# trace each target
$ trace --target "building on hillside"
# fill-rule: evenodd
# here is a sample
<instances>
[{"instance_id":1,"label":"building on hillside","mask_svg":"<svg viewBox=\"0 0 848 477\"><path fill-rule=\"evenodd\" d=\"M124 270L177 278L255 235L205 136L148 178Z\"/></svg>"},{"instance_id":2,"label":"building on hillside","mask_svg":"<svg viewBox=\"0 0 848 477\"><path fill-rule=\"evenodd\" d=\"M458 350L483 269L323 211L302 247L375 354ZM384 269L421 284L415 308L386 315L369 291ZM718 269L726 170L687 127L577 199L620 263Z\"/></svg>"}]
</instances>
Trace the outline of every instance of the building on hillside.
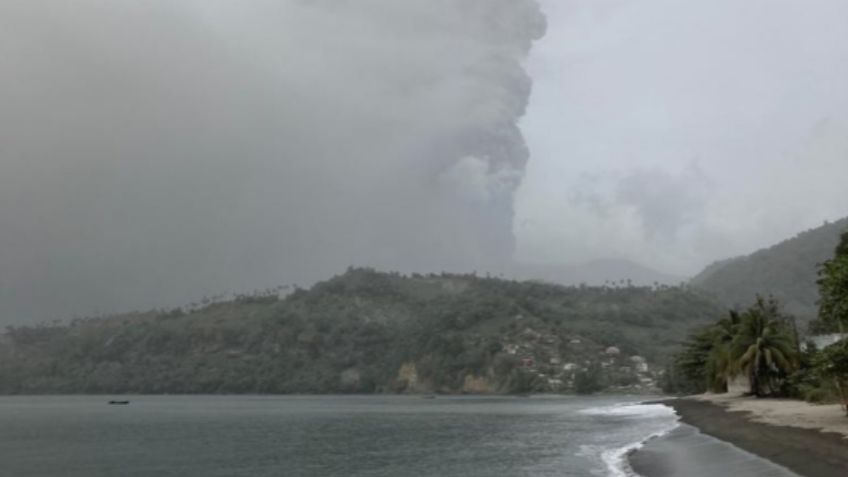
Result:
<instances>
[{"instance_id":1,"label":"building on hillside","mask_svg":"<svg viewBox=\"0 0 848 477\"><path fill-rule=\"evenodd\" d=\"M637 372L642 373L646 373L650 370L646 358L636 355L630 357L630 360L633 364L633 366Z\"/></svg>"},{"instance_id":2,"label":"building on hillside","mask_svg":"<svg viewBox=\"0 0 848 477\"><path fill-rule=\"evenodd\" d=\"M833 333L831 334L817 335L808 337L807 341L809 341L815 344L816 348L821 349L834 344L848 338L848 334ZM804 343L803 347L806 347L806 343Z\"/></svg>"}]
</instances>

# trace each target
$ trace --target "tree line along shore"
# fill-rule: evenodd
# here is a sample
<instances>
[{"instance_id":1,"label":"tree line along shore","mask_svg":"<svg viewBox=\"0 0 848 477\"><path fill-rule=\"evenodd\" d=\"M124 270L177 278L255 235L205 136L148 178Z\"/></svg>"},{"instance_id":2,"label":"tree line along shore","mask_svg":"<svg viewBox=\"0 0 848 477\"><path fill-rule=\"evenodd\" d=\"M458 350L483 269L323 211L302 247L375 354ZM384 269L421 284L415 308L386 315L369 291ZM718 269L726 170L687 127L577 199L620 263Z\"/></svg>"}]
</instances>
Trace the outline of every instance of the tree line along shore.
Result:
<instances>
[{"instance_id":1,"label":"tree line along shore","mask_svg":"<svg viewBox=\"0 0 848 477\"><path fill-rule=\"evenodd\" d=\"M819 265L817 284L820 296L818 319L810 325L812 329L834 333L835 342L820 349L813 340L803 341L794 318L783 313L776 299L758 296L754 305L741 311L731 311L717 321L701 328L690 335L681 352L676 355L670 367L667 391L685 394L708 392L721 394L735 391L757 397L787 397L801 399L815 403L840 403L848 416L848 343L845 332L848 321L848 233L844 233L832 257Z\"/></svg>"}]
</instances>

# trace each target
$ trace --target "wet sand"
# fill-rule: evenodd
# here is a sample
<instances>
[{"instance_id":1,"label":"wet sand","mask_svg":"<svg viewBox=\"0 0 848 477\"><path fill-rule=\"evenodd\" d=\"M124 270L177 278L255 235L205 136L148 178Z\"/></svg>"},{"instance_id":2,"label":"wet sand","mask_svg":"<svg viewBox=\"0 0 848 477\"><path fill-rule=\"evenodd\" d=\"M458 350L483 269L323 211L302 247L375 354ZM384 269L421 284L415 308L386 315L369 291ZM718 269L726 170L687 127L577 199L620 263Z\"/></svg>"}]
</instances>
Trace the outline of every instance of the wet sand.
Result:
<instances>
[{"instance_id":1,"label":"wet sand","mask_svg":"<svg viewBox=\"0 0 848 477\"><path fill-rule=\"evenodd\" d=\"M745 451L728 443L702 433L696 428L684 423L667 435L650 441L635 454L631 456L631 466L648 476L714 477L799 477L799 475L772 462Z\"/></svg>"},{"instance_id":2,"label":"wet sand","mask_svg":"<svg viewBox=\"0 0 848 477\"><path fill-rule=\"evenodd\" d=\"M752 420L750 411L734 411L708 400L686 398L662 402L674 408L680 416L683 423L696 427L704 434L717 438L788 469L803 477L848 477L848 441L844 434L797 427L781 426ZM675 433L647 445L629 457L634 471L646 477L674 477L687 475L668 463L677 461L667 453L673 450L673 445L662 440L675 440ZM717 470L716 476L723 476L724 472Z\"/></svg>"}]
</instances>

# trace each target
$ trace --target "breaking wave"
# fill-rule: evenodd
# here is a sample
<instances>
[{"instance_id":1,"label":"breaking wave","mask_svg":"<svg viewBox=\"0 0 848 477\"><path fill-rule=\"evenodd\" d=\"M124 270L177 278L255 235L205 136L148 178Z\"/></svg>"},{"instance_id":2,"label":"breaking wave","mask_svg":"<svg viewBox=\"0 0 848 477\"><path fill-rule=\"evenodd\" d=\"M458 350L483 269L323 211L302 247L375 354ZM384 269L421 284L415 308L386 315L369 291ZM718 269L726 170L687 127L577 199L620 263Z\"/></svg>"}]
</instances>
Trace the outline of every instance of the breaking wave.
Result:
<instances>
[{"instance_id":1,"label":"breaking wave","mask_svg":"<svg viewBox=\"0 0 848 477\"><path fill-rule=\"evenodd\" d=\"M650 440L661 437L669 433L679 425L675 411L670 407L660 404L623 403L609 406L587 408L577 412L583 415L618 420L627 419L627 429L617 434L622 438L598 444L581 446L580 455L587 457L598 459L603 466L594 474L600 477L636 477L637 475L631 468L627 458L629 454L641 448Z\"/></svg>"}]
</instances>

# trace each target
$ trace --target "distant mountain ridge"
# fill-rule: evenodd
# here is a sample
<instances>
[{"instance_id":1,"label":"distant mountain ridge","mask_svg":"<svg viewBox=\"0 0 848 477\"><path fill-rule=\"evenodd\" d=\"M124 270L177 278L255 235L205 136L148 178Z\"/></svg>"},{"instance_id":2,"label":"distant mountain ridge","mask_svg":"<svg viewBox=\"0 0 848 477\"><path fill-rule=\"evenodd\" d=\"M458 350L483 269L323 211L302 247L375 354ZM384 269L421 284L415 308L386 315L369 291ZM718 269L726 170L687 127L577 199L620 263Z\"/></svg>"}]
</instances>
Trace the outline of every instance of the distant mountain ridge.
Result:
<instances>
[{"instance_id":1,"label":"distant mountain ridge","mask_svg":"<svg viewBox=\"0 0 848 477\"><path fill-rule=\"evenodd\" d=\"M624 259L596 259L584 263L569 265L535 265L527 264L516 266L516 272L517 278L527 280L539 280L569 286L574 286L583 284L591 286L601 286L607 284L625 284L629 281L632 286L677 285L687 281L686 277L661 272L633 261Z\"/></svg>"},{"instance_id":2,"label":"distant mountain ridge","mask_svg":"<svg viewBox=\"0 0 848 477\"><path fill-rule=\"evenodd\" d=\"M754 301L756 294L773 295L781 301L787 312L796 315L802 323L807 323L816 316L819 296L817 285L817 265L832 257L841 233L848 231L848 217L801 233L795 237L749 255L725 260L714 263L690 280L690 285L711 292L727 307L741 307L750 305Z\"/></svg>"}]
</instances>

